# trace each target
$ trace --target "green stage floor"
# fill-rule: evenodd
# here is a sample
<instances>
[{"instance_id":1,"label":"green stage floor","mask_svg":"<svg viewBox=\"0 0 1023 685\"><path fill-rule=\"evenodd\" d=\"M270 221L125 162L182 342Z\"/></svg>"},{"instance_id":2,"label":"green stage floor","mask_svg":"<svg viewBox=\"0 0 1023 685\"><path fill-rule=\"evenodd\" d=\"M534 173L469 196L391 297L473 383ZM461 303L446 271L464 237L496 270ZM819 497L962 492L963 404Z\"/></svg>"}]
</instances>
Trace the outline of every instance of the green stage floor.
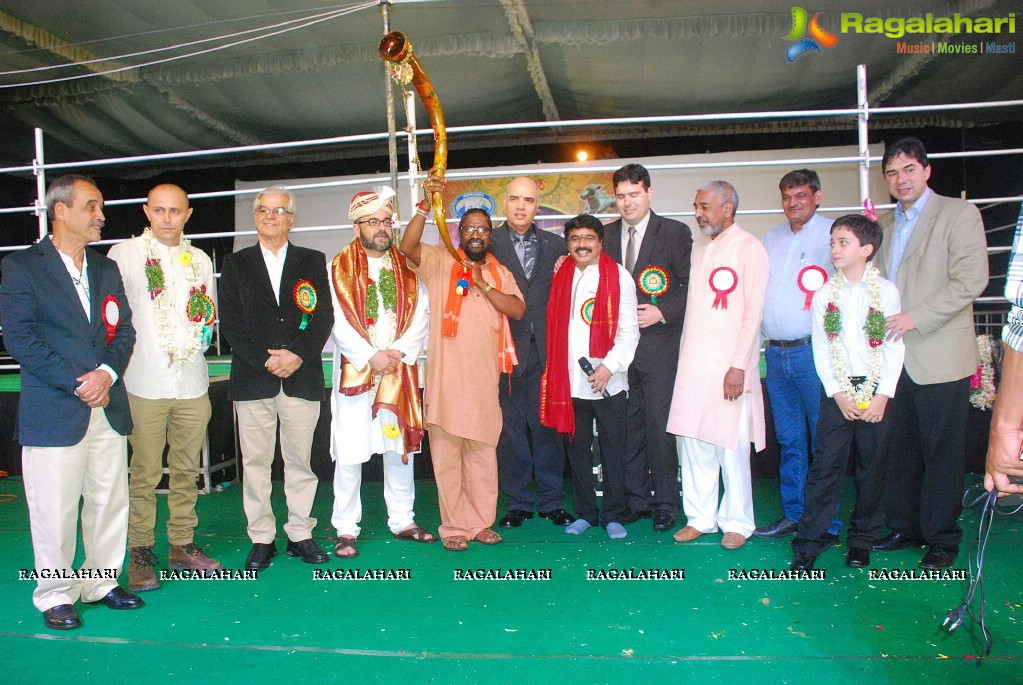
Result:
<instances>
[{"instance_id":1,"label":"green stage floor","mask_svg":"<svg viewBox=\"0 0 1023 685\"><path fill-rule=\"evenodd\" d=\"M467 553L449 553L439 546L395 541L386 530L380 483L364 485L365 518L358 559L316 567L284 556L284 538L278 538L279 555L257 580L165 581L161 590L144 594L146 608L117 613L100 606L79 606L84 628L68 632L47 631L31 603L32 581L18 580L19 570L32 567L30 534L20 478L0 480L0 491L17 497L0 505L5 553L0 561L0 589L7 601L0 617L0 647L8 682L36 683L55 678L112 682L198 679L204 682L495 682L551 682L554 677L589 683L688 678L727 683L753 678L766 683L805 683L1020 682L1023 676L1023 586L1018 582L1022 515L997 519L986 563L988 624L996 639L992 656L981 660L982 648L964 627L950 636L939 628L945 612L959 603L967 583L955 580L870 580L868 572L844 567L844 546L825 552L818 564L826 568L826 580L729 580L729 569L788 568L789 542L753 540L739 551L722 550L717 534L686 545L675 544L668 533L654 534L647 519L631 526L627 540L611 542L599 528L575 539L539 517L505 534L505 543L492 548L473 543ZM249 550L239 485L199 499L199 545L230 569L240 569ZM409 580L313 580L317 568L409 569ZM454 580L457 569L550 569L551 580ZM633 568L684 569L684 580L587 580L588 572ZM330 484L321 483L315 507L317 541L332 548ZM436 531L438 519L433 481L418 482L418 522ZM760 521L773 520L777 511L776 480L754 481ZM914 569L921 552L908 550L874 557L874 568ZM975 537L977 510L963 514L968 539ZM283 517L280 483L275 483L275 510ZM842 515L849 516L851 482L847 482ZM158 533L157 554L166 560L166 538ZM966 567L967 543L957 566Z\"/></svg>"}]
</instances>

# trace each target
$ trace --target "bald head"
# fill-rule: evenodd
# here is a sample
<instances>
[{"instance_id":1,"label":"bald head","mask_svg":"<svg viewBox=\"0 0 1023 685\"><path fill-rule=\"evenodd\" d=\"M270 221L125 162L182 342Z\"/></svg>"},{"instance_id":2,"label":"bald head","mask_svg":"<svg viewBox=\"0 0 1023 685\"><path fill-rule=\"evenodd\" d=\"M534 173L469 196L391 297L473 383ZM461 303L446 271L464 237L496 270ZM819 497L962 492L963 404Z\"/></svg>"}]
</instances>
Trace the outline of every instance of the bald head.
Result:
<instances>
[{"instance_id":1,"label":"bald head","mask_svg":"<svg viewBox=\"0 0 1023 685\"><path fill-rule=\"evenodd\" d=\"M153 236L159 242L170 247L178 245L186 223L191 216L192 210L189 206L188 196L182 188L172 184L160 184L151 189L147 197L147 204L142 207L149 221Z\"/></svg>"},{"instance_id":2,"label":"bald head","mask_svg":"<svg viewBox=\"0 0 1023 685\"><path fill-rule=\"evenodd\" d=\"M524 233L529 229L539 208L539 187L533 179L526 177L516 177L508 185L506 191L506 215L508 225L518 233Z\"/></svg>"}]
</instances>

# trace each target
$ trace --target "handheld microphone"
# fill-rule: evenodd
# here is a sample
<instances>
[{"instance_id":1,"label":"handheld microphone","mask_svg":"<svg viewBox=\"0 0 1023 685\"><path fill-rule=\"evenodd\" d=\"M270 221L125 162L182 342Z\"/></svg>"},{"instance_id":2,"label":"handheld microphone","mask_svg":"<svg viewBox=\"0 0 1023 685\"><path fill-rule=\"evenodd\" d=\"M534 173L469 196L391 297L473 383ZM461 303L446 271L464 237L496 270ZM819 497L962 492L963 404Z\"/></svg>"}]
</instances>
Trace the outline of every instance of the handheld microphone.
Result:
<instances>
[{"instance_id":1,"label":"handheld microphone","mask_svg":"<svg viewBox=\"0 0 1023 685\"><path fill-rule=\"evenodd\" d=\"M592 376L595 372L589 360L585 357L579 357L578 364L587 376ZM609 400L611 397L605 388L602 393L603 398Z\"/></svg>"}]
</instances>

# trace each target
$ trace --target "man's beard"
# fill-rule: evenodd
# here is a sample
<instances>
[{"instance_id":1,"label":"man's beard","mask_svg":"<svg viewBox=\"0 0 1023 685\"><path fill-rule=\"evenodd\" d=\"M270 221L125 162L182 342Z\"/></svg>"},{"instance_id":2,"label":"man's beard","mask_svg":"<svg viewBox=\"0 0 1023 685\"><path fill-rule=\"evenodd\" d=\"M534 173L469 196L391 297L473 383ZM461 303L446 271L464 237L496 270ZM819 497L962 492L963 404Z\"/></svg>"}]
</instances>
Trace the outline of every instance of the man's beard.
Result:
<instances>
[{"instance_id":1,"label":"man's beard","mask_svg":"<svg viewBox=\"0 0 1023 685\"><path fill-rule=\"evenodd\" d=\"M489 251L489 247L485 246L482 246L477 249L473 249L469 244L470 241L466 241L466 243L462 245L462 248L469 260L475 262L483 262Z\"/></svg>"},{"instance_id":2,"label":"man's beard","mask_svg":"<svg viewBox=\"0 0 1023 685\"><path fill-rule=\"evenodd\" d=\"M701 234L707 237L714 238L724 231L724 226L716 227L708 222L707 224L698 224Z\"/></svg>"},{"instance_id":3,"label":"man's beard","mask_svg":"<svg viewBox=\"0 0 1023 685\"><path fill-rule=\"evenodd\" d=\"M393 238L385 234L382 236L378 236L373 239L368 239L360 233L360 241L365 249L378 252L383 252L389 250L393 242Z\"/></svg>"}]
</instances>

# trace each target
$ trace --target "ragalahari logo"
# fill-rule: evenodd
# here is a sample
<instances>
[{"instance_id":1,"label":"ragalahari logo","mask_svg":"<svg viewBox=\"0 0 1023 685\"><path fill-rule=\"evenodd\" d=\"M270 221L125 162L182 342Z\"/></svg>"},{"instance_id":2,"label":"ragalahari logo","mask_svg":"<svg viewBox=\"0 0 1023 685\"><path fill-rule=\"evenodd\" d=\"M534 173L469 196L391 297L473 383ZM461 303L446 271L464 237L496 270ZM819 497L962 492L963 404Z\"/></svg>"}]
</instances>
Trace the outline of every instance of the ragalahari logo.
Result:
<instances>
[{"instance_id":1,"label":"ragalahari logo","mask_svg":"<svg viewBox=\"0 0 1023 685\"><path fill-rule=\"evenodd\" d=\"M786 50L786 58L791 63L803 54L810 51L815 51L821 55L821 47L830 48L838 42L838 37L822 28L818 21L819 14L816 14L807 22L807 13L803 8L793 6L791 10L792 14L792 30L785 40L794 41ZM810 38L804 37L808 31Z\"/></svg>"}]
</instances>

